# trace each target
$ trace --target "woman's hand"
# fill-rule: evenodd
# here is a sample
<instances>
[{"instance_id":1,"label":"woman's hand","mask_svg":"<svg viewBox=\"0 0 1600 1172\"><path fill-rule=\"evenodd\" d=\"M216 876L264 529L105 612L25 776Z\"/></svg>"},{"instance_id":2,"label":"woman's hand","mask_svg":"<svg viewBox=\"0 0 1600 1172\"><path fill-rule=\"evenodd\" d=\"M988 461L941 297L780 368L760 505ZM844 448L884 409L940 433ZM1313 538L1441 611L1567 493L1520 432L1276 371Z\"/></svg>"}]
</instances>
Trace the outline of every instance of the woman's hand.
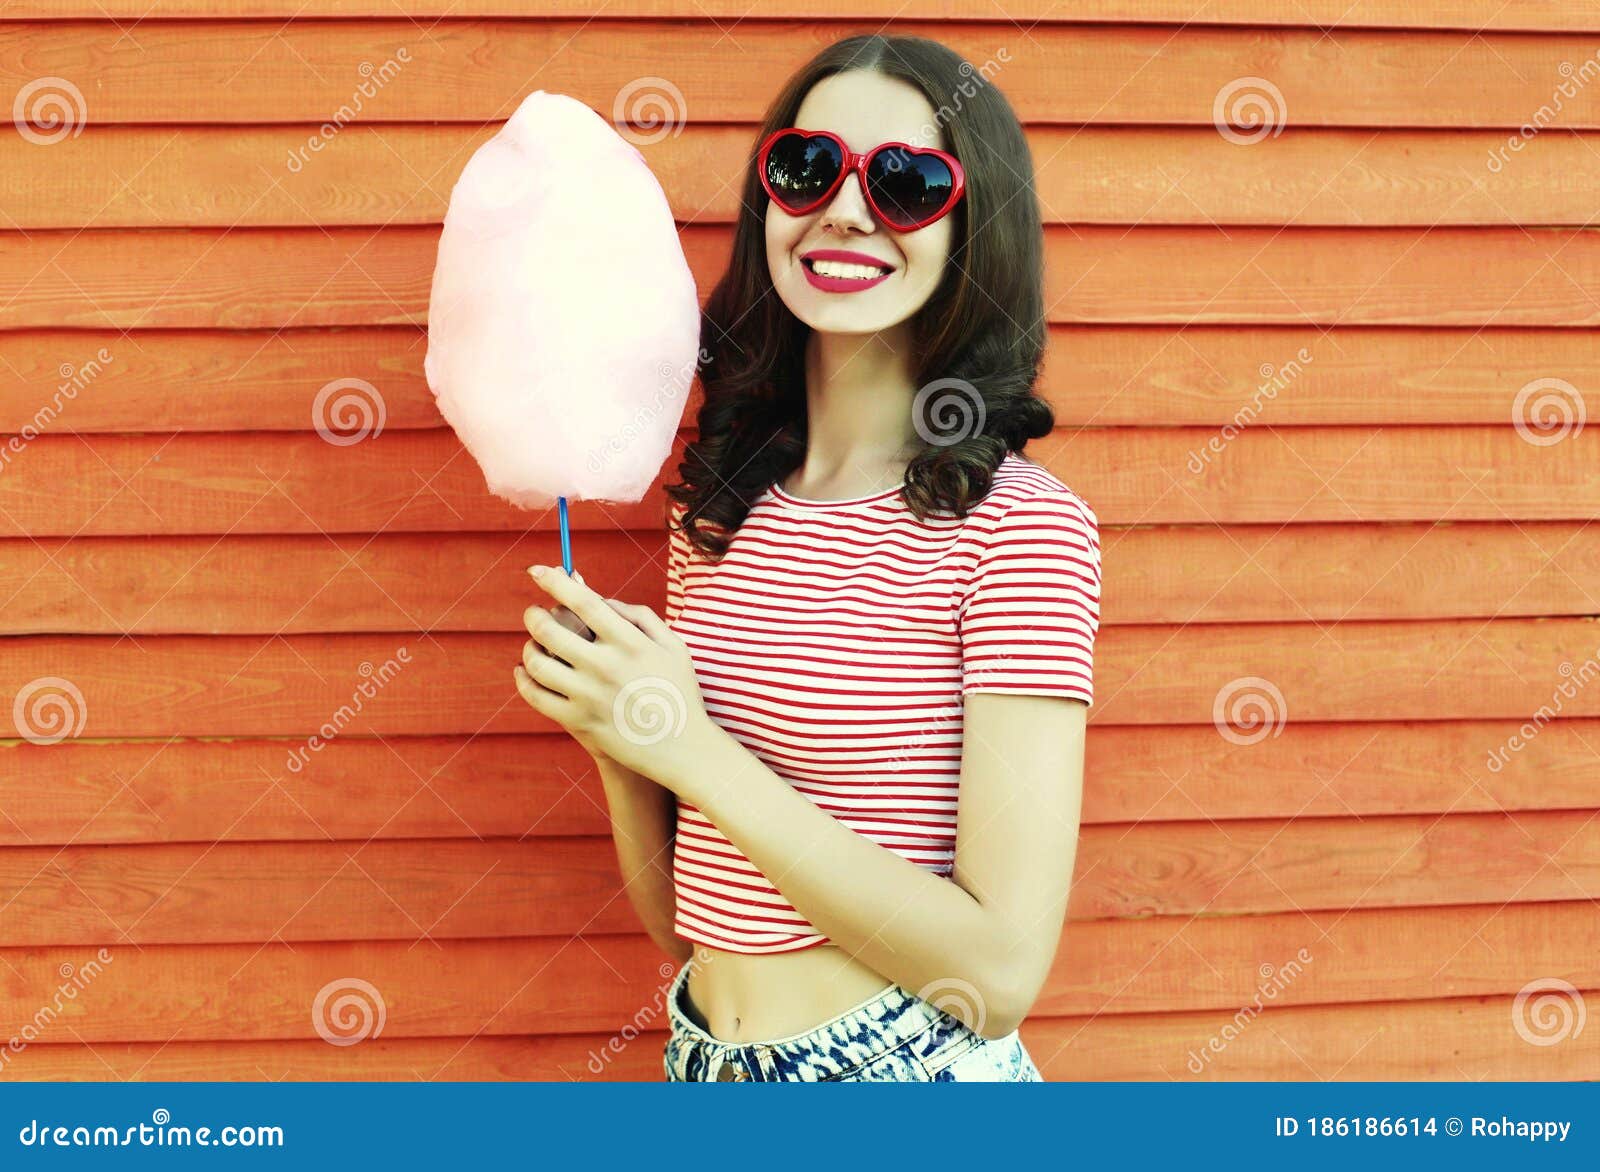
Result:
<instances>
[{"instance_id":1,"label":"woman's hand","mask_svg":"<svg viewBox=\"0 0 1600 1172\"><path fill-rule=\"evenodd\" d=\"M558 568L535 566L528 572L559 605L553 609L534 604L523 613L530 638L513 676L519 693L530 706L558 723L594 757L605 756L673 790L685 775L703 738L713 726L705 710L690 654L676 633L650 608L604 598Z\"/></svg>"}]
</instances>

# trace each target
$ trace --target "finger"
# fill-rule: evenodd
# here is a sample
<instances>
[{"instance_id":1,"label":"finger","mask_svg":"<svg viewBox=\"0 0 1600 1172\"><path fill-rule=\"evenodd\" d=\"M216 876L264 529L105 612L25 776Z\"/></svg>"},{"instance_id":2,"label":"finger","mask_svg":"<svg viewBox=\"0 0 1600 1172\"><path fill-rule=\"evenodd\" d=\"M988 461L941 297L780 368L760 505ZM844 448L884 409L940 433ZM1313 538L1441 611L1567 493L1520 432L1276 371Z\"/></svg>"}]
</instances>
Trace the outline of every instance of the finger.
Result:
<instances>
[{"instance_id":1,"label":"finger","mask_svg":"<svg viewBox=\"0 0 1600 1172\"><path fill-rule=\"evenodd\" d=\"M513 670L514 682L519 694L534 710L547 717L565 725L565 721L561 718L562 706L567 703L564 697L546 688L531 678L521 665L516 665Z\"/></svg>"},{"instance_id":2,"label":"finger","mask_svg":"<svg viewBox=\"0 0 1600 1172\"><path fill-rule=\"evenodd\" d=\"M522 662L523 670L539 685L564 700L572 698L579 684L579 677L572 667L542 650L537 643L530 640L523 645Z\"/></svg>"},{"instance_id":3,"label":"finger","mask_svg":"<svg viewBox=\"0 0 1600 1172\"><path fill-rule=\"evenodd\" d=\"M560 568L535 566L528 568L536 583L557 601L570 609L601 639L613 642L625 641L631 636L632 626L605 604L605 600L583 582L568 575Z\"/></svg>"},{"instance_id":4,"label":"finger","mask_svg":"<svg viewBox=\"0 0 1600 1172\"><path fill-rule=\"evenodd\" d=\"M593 644L558 621L548 609L537 605L530 605L524 612L524 625L527 631L540 646L554 656L574 666L578 666L586 653L592 650Z\"/></svg>"},{"instance_id":5,"label":"finger","mask_svg":"<svg viewBox=\"0 0 1600 1172\"><path fill-rule=\"evenodd\" d=\"M587 640L592 640L593 634L577 615L564 606L559 606L550 612L555 620L568 630Z\"/></svg>"},{"instance_id":6,"label":"finger","mask_svg":"<svg viewBox=\"0 0 1600 1172\"><path fill-rule=\"evenodd\" d=\"M662 618L650 607L639 604L625 603L615 599L606 599L609 604L648 636L659 642L665 632L675 634Z\"/></svg>"}]
</instances>

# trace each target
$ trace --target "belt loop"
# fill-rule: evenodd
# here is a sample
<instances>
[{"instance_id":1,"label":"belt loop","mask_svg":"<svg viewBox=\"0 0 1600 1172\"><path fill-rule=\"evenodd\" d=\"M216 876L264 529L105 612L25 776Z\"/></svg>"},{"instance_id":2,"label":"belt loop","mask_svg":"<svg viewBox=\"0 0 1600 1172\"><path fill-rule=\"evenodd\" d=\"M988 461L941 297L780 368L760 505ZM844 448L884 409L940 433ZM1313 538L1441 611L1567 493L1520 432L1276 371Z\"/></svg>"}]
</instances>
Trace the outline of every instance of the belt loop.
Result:
<instances>
[{"instance_id":1,"label":"belt loop","mask_svg":"<svg viewBox=\"0 0 1600 1172\"><path fill-rule=\"evenodd\" d=\"M754 1043L751 1047L751 1063L754 1068L753 1077L760 1081L767 1082L777 1081L776 1061L769 1046Z\"/></svg>"}]
</instances>

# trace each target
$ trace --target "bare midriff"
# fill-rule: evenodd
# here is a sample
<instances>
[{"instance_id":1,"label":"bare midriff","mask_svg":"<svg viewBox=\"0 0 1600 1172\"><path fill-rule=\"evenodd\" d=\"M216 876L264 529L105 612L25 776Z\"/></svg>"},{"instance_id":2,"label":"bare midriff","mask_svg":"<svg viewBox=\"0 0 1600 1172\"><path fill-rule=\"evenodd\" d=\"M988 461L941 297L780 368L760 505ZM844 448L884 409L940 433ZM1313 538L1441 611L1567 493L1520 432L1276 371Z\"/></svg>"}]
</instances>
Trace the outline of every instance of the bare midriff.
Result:
<instances>
[{"instance_id":1,"label":"bare midriff","mask_svg":"<svg viewBox=\"0 0 1600 1172\"><path fill-rule=\"evenodd\" d=\"M785 953L755 954L729 952L696 943L688 979L688 1016L704 1031L724 1042L769 1041L805 1033L857 1006L894 983L829 943Z\"/></svg>"}]
</instances>

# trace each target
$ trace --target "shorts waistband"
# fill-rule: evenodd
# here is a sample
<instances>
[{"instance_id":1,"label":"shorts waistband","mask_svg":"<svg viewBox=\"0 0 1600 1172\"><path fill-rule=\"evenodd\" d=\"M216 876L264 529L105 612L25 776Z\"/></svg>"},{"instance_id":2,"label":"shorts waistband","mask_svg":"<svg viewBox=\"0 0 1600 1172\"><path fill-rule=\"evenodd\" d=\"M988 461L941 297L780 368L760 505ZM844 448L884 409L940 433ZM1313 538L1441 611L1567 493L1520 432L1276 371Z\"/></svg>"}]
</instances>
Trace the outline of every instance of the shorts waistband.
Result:
<instances>
[{"instance_id":1,"label":"shorts waistband","mask_svg":"<svg viewBox=\"0 0 1600 1172\"><path fill-rule=\"evenodd\" d=\"M796 1061L804 1059L812 1066L836 1065L842 1070L847 1064L839 1059L869 1043L874 1049L889 1050L927 1030L943 1016L938 1009L894 982L844 1012L806 1031L784 1037L733 1042L717 1038L695 1024L686 1011L688 976L696 961L693 955L680 967L667 996L668 1013L673 1029L712 1059L713 1063L734 1061L753 1070L759 1067L763 1055Z\"/></svg>"}]
</instances>

